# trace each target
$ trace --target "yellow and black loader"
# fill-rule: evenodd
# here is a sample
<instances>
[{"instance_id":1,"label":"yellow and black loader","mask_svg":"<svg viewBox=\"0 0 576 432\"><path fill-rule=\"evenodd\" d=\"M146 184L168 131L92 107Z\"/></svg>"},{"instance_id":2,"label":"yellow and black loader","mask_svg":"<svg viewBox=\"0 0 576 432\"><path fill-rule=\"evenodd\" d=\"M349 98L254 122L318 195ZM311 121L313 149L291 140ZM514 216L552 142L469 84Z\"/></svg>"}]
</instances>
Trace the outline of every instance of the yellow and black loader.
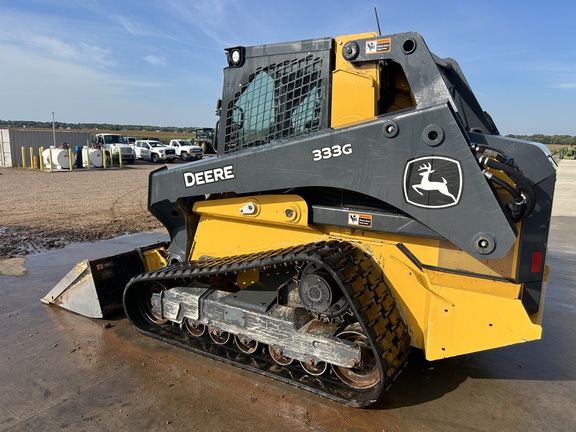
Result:
<instances>
[{"instance_id":1,"label":"yellow and black loader","mask_svg":"<svg viewBox=\"0 0 576 432\"><path fill-rule=\"evenodd\" d=\"M547 269L545 262L548 232L556 172L552 157L535 144L501 136L489 115L482 110L456 61L432 55L420 34L410 32L383 36L372 33L227 49L223 93L217 109L216 157L151 172L149 184L149 209L169 231L170 244L152 246L133 252L134 264L116 263L106 258L91 270L87 261L82 282L72 274L48 295L44 301L63 305L85 281L94 281L94 272L105 272L106 281L113 282L120 273L115 304L122 303L128 319L140 332L192 351L269 376L352 406L366 406L377 401L405 366L411 347L422 350L429 361L539 339ZM102 283L84 289L96 291Z\"/></svg>"}]
</instances>

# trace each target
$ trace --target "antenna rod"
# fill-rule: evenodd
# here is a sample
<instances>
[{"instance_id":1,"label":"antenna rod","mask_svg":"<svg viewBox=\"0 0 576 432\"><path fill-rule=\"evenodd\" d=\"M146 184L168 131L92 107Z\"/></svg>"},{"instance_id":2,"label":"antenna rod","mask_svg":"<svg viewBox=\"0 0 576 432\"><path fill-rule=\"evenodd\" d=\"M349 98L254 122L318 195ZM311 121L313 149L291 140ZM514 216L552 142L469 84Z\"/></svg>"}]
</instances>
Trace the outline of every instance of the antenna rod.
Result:
<instances>
[{"instance_id":1,"label":"antenna rod","mask_svg":"<svg viewBox=\"0 0 576 432\"><path fill-rule=\"evenodd\" d=\"M376 19L378 30L379 36L381 36L382 35L380 27L379 19L377 9L378 8L374 7L374 11Z\"/></svg>"}]
</instances>

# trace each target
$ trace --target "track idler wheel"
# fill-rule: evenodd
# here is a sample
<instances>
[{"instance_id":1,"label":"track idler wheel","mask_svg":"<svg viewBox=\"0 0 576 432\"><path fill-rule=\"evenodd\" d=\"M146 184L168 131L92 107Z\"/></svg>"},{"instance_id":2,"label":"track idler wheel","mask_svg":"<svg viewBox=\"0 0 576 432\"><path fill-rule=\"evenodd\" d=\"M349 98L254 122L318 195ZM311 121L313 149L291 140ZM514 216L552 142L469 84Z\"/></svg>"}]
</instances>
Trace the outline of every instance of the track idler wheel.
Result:
<instances>
[{"instance_id":1,"label":"track idler wheel","mask_svg":"<svg viewBox=\"0 0 576 432\"><path fill-rule=\"evenodd\" d=\"M363 390L371 388L379 384L381 377L376 358L372 350L369 346L368 339L363 333L359 325L355 324L344 329L337 337L352 342L361 348L361 359L360 364L355 364L350 368L346 368L339 366L332 366L334 372L339 379L347 385L355 389Z\"/></svg>"},{"instance_id":2,"label":"track idler wheel","mask_svg":"<svg viewBox=\"0 0 576 432\"><path fill-rule=\"evenodd\" d=\"M138 305L142 313L147 319L156 324L165 324L168 320L164 319L162 313L162 293L168 289L160 282L153 281L146 283L140 293L140 296L138 300Z\"/></svg>"}]
</instances>

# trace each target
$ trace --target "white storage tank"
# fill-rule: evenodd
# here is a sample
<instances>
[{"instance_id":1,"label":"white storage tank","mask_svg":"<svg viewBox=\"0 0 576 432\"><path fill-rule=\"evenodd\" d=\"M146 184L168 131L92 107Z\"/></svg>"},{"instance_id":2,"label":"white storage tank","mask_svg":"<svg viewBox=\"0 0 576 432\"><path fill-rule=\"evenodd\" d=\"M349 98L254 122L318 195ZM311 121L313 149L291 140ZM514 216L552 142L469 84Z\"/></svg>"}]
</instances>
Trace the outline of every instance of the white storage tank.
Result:
<instances>
[{"instance_id":1,"label":"white storage tank","mask_svg":"<svg viewBox=\"0 0 576 432\"><path fill-rule=\"evenodd\" d=\"M90 167L98 167L98 168L103 166L103 160L102 153L100 149L92 148L88 148L85 146L82 150L82 161L83 167L87 166L86 159L87 161L86 154L87 149L88 151L88 158L90 162Z\"/></svg>"},{"instance_id":2,"label":"white storage tank","mask_svg":"<svg viewBox=\"0 0 576 432\"><path fill-rule=\"evenodd\" d=\"M50 153L51 151L52 165L52 169L70 169L70 165L74 166L76 158L73 152L72 155L72 160L70 163L69 157L69 153L67 149L60 149L50 148L43 151L42 156L44 164L46 168L50 168Z\"/></svg>"}]
</instances>

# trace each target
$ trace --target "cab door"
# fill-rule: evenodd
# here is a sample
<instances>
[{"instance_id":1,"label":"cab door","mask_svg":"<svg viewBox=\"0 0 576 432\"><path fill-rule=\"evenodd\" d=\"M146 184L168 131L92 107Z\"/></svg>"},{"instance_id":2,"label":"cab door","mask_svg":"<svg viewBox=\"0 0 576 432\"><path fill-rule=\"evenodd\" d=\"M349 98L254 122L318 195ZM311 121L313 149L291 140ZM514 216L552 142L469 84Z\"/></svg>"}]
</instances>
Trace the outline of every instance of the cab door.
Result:
<instances>
[{"instance_id":1,"label":"cab door","mask_svg":"<svg viewBox=\"0 0 576 432\"><path fill-rule=\"evenodd\" d=\"M151 154L150 145L147 143L141 143L141 150L140 148L141 154L141 158L150 160L149 159L151 158Z\"/></svg>"}]
</instances>

